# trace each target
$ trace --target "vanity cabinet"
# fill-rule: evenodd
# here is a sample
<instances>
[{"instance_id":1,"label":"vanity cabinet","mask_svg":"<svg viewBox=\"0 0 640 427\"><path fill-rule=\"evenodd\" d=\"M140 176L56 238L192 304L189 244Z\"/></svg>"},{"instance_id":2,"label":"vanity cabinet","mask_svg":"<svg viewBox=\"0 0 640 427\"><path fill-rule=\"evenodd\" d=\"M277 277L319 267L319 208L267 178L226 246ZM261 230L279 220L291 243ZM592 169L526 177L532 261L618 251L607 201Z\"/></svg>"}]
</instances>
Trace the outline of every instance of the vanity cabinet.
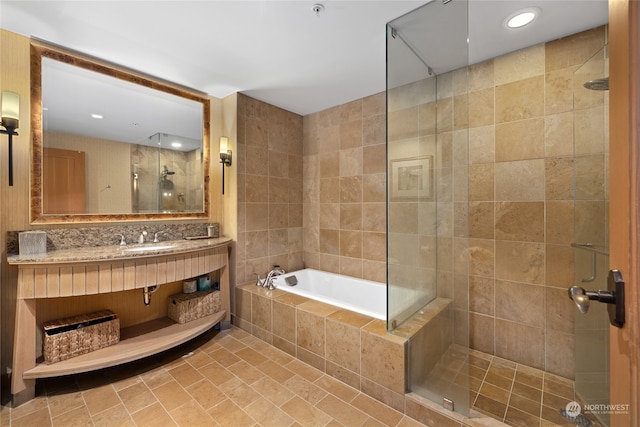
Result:
<instances>
[{"instance_id":1,"label":"vanity cabinet","mask_svg":"<svg viewBox=\"0 0 640 427\"><path fill-rule=\"evenodd\" d=\"M12 374L12 390L14 406L32 399L35 393L35 379L53 377L90 371L128 362L152 355L188 341L219 323L230 321L229 271L228 259L229 239L218 239L218 242L194 243L180 242L166 250L151 252L126 252L116 249L111 250L115 254L98 250L91 256L92 247L85 250L89 255L80 257L69 254L66 262L64 253L51 253L40 259L22 259L18 257L9 257L9 264L18 266L18 281ZM36 343L38 302L53 298L73 297L117 293L140 288L139 303L143 310L142 293L144 288L175 282L217 271L219 275L221 311L187 323L179 324L165 317L156 319L122 329L120 342L112 346L52 364L36 363L37 353ZM119 307L108 307L117 313Z\"/></svg>"}]
</instances>

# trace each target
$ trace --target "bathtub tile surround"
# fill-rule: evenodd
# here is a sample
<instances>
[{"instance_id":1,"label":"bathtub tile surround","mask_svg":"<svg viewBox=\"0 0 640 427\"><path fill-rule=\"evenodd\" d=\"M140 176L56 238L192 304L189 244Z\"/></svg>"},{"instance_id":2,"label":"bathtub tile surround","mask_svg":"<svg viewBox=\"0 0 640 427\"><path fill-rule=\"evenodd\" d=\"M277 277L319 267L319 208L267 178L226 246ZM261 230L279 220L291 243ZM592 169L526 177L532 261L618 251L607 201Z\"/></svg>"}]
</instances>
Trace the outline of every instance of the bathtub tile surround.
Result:
<instances>
[{"instance_id":1,"label":"bathtub tile surround","mask_svg":"<svg viewBox=\"0 0 640 427\"><path fill-rule=\"evenodd\" d=\"M406 387L406 339L387 334L385 322L341 308L276 289L272 291L250 284L236 287L236 300L238 304L234 324L304 362L381 401L399 410L403 410L402 404ZM264 321L264 313L271 313L272 321Z\"/></svg>"}]
</instances>

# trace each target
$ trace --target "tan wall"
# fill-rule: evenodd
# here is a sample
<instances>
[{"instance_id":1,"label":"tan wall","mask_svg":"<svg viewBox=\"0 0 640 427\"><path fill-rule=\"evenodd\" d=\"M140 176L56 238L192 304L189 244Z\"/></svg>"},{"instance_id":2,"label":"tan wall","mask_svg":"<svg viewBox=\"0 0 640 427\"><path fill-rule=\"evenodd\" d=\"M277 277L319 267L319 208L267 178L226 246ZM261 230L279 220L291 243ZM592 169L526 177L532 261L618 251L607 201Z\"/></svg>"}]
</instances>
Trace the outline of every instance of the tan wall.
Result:
<instances>
[{"instance_id":1,"label":"tan wall","mask_svg":"<svg viewBox=\"0 0 640 427\"><path fill-rule=\"evenodd\" d=\"M303 267L302 243L302 202L303 194L302 129L303 121L301 116L281 109L243 95L237 95L237 146L235 156L237 175L238 236L235 250L237 283L255 280L254 272L263 277L276 263L289 272Z\"/></svg>"},{"instance_id":2,"label":"tan wall","mask_svg":"<svg viewBox=\"0 0 640 427\"><path fill-rule=\"evenodd\" d=\"M386 282L386 165L386 110L385 93L380 93L304 117L304 260L307 267L383 282Z\"/></svg>"}]
</instances>

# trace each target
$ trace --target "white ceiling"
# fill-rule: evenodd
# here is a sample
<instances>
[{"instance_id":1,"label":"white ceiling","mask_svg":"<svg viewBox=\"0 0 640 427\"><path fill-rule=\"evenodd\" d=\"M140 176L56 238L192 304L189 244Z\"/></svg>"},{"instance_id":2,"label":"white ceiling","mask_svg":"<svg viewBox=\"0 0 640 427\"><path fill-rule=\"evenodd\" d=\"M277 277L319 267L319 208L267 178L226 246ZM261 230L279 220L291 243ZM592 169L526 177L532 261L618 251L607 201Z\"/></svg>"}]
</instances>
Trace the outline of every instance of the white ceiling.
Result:
<instances>
[{"instance_id":1,"label":"white ceiling","mask_svg":"<svg viewBox=\"0 0 640 427\"><path fill-rule=\"evenodd\" d=\"M38 38L222 98L237 91L293 112L305 115L382 91L385 87L385 24L428 2L396 0L379 1L315 0L280 1L272 0L249 1L15 1L0 0L0 27L21 34ZM470 59L475 62L607 23L607 0L505 0L501 1L471 0L469 10ZM533 24L517 31L508 32L501 23L509 13L527 6L537 6L542 12ZM427 39L428 45L439 52L447 52L447 38L436 35ZM325 10L317 16L311 8L316 3L323 3Z\"/></svg>"}]
</instances>

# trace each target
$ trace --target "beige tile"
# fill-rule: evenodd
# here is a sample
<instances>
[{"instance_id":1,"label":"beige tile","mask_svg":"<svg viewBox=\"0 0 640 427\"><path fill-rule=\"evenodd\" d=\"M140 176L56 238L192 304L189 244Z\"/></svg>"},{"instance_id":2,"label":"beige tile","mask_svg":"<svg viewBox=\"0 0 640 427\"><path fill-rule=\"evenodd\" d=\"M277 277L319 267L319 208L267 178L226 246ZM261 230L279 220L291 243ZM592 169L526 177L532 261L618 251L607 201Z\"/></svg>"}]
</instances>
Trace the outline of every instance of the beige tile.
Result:
<instances>
[{"instance_id":1,"label":"beige tile","mask_svg":"<svg viewBox=\"0 0 640 427\"><path fill-rule=\"evenodd\" d=\"M507 405L493 400L487 397L482 395L478 395L474 405L474 409L494 417L501 421L503 420L506 412Z\"/></svg>"},{"instance_id":2,"label":"beige tile","mask_svg":"<svg viewBox=\"0 0 640 427\"><path fill-rule=\"evenodd\" d=\"M296 396L279 408L302 425L324 425L331 421L331 417L322 411L309 404L309 403Z\"/></svg>"},{"instance_id":3,"label":"beige tile","mask_svg":"<svg viewBox=\"0 0 640 427\"><path fill-rule=\"evenodd\" d=\"M501 201L535 201L544 200L545 191L544 180L544 175L545 167L543 158L542 159L529 160L502 162L495 164L495 180L496 184L495 195L496 200Z\"/></svg>"},{"instance_id":4,"label":"beige tile","mask_svg":"<svg viewBox=\"0 0 640 427\"><path fill-rule=\"evenodd\" d=\"M365 413L344 402L332 395L329 395L315 405L315 407L331 415L343 425L361 425L369 417Z\"/></svg>"},{"instance_id":5,"label":"beige tile","mask_svg":"<svg viewBox=\"0 0 640 427\"><path fill-rule=\"evenodd\" d=\"M495 341L496 355L500 357L540 369L544 368L544 354L545 350L544 333L543 329L504 320L496 319L495 329L496 333Z\"/></svg>"},{"instance_id":6,"label":"beige tile","mask_svg":"<svg viewBox=\"0 0 640 427\"><path fill-rule=\"evenodd\" d=\"M273 361L269 360L257 366L257 368L273 379L281 383L286 381L294 375L293 371ZM294 364L295 360L290 362Z\"/></svg>"},{"instance_id":7,"label":"beige tile","mask_svg":"<svg viewBox=\"0 0 640 427\"><path fill-rule=\"evenodd\" d=\"M549 157L556 156L572 156L574 151L573 136L573 111L563 113L545 116L545 155Z\"/></svg>"},{"instance_id":8,"label":"beige tile","mask_svg":"<svg viewBox=\"0 0 640 427\"><path fill-rule=\"evenodd\" d=\"M507 404L509 400L510 395L509 390L504 389L491 384L485 381L485 382L481 387L479 392L481 396L487 397L497 402Z\"/></svg>"},{"instance_id":9,"label":"beige tile","mask_svg":"<svg viewBox=\"0 0 640 427\"><path fill-rule=\"evenodd\" d=\"M545 76L545 107L547 115L561 113L570 112L574 107L574 102L573 79L575 71L577 67L571 67L547 72Z\"/></svg>"},{"instance_id":10,"label":"beige tile","mask_svg":"<svg viewBox=\"0 0 640 427\"><path fill-rule=\"evenodd\" d=\"M52 419L52 424L54 427L59 426L63 427L72 426L76 426L91 425L92 423L91 417L85 407L80 407L53 418Z\"/></svg>"},{"instance_id":11,"label":"beige tile","mask_svg":"<svg viewBox=\"0 0 640 427\"><path fill-rule=\"evenodd\" d=\"M378 232L386 232L386 205L383 203L364 203L362 206L362 227L363 231Z\"/></svg>"},{"instance_id":12,"label":"beige tile","mask_svg":"<svg viewBox=\"0 0 640 427\"><path fill-rule=\"evenodd\" d=\"M532 118L542 116L544 112L544 76L536 76L513 82L496 86L495 95L496 123L501 123Z\"/></svg>"},{"instance_id":13,"label":"beige tile","mask_svg":"<svg viewBox=\"0 0 640 427\"><path fill-rule=\"evenodd\" d=\"M203 378L201 374L195 369L187 364L185 364L172 369L168 371L181 386L186 387Z\"/></svg>"},{"instance_id":14,"label":"beige tile","mask_svg":"<svg viewBox=\"0 0 640 427\"><path fill-rule=\"evenodd\" d=\"M220 425L225 426L225 425L237 427L247 427L254 426L257 422L233 402L227 398L225 400L219 401L217 405L207 411L208 414Z\"/></svg>"},{"instance_id":15,"label":"beige tile","mask_svg":"<svg viewBox=\"0 0 640 427\"><path fill-rule=\"evenodd\" d=\"M494 241L487 239L469 239L468 245L468 250L469 274L474 276L493 277L495 273L496 257L495 259Z\"/></svg>"},{"instance_id":16,"label":"beige tile","mask_svg":"<svg viewBox=\"0 0 640 427\"><path fill-rule=\"evenodd\" d=\"M314 385L319 387L331 394L339 398L344 401L349 402L356 396L358 395L358 391L355 389L328 375L323 375L314 381Z\"/></svg>"},{"instance_id":17,"label":"beige tile","mask_svg":"<svg viewBox=\"0 0 640 427\"><path fill-rule=\"evenodd\" d=\"M362 230L362 223L363 219L362 210L362 204L358 203L341 203L340 206L340 212L339 216L340 220L340 230Z\"/></svg>"},{"instance_id":18,"label":"beige tile","mask_svg":"<svg viewBox=\"0 0 640 427\"><path fill-rule=\"evenodd\" d=\"M360 373L360 329L331 319L326 319L326 359L355 373Z\"/></svg>"},{"instance_id":19,"label":"beige tile","mask_svg":"<svg viewBox=\"0 0 640 427\"><path fill-rule=\"evenodd\" d=\"M363 333L361 340L362 345L361 366L361 375L385 387L398 393L404 393L406 386L404 379L404 373L406 368L403 355L404 349L404 345L388 341L370 333Z\"/></svg>"},{"instance_id":20,"label":"beige tile","mask_svg":"<svg viewBox=\"0 0 640 427\"><path fill-rule=\"evenodd\" d=\"M546 70L549 71L570 67L576 65L581 65L585 62L604 45L605 35L604 25L599 27L553 41L546 43L545 47L546 65Z\"/></svg>"},{"instance_id":21,"label":"beige tile","mask_svg":"<svg viewBox=\"0 0 640 427\"><path fill-rule=\"evenodd\" d=\"M11 426L17 427L50 426L52 425L50 414L48 408L45 407L28 413L19 417L12 417L11 422Z\"/></svg>"},{"instance_id":22,"label":"beige tile","mask_svg":"<svg viewBox=\"0 0 640 427\"><path fill-rule=\"evenodd\" d=\"M469 276L469 310L480 314L493 315L494 313L494 279L475 276Z\"/></svg>"},{"instance_id":23,"label":"beige tile","mask_svg":"<svg viewBox=\"0 0 640 427\"><path fill-rule=\"evenodd\" d=\"M120 403L120 399L111 385L107 385L105 386L88 390L82 393L83 398L89 411L92 416L114 406L118 405ZM143 390L147 387L143 387L138 388Z\"/></svg>"},{"instance_id":24,"label":"beige tile","mask_svg":"<svg viewBox=\"0 0 640 427\"><path fill-rule=\"evenodd\" d=\"M546 244L545 247L545 284L548 286L564 287L566 289L568 283L572 283L574 279L573 275L574 267L574 249L567 245Z\"/></svg>"},{"instance_id":25,"label":"beige tile","mask_svg":"<svg viewBox=\"0 0 640 427\"><path fill-rule=\"evenodd\" d=\"M264 398L261 398L245 408L245 412L256 420L261 425L272 425L276 426L281 425L291 425L294 421L291 417L275 405Z\"/></svg>"},{"instance_id":26,"label":"beige tile","mask_svg":"<svg viewBox=\"0 0 640 427\"><path fill-rule=\"evenodd\" d=\"M529 119L513 121L496 125L495 130L495 157L496 161L507 161L531 159L542 158L545 154L545 129L543 117L537 117Z\"/></svg>"},{"instance_id":27,"label":"beige tile","mask_svg":"<svg viewBox=\"0 0 640 427\"><path fill-rule=\"evenodd\" d=\"M575 339L574 335L549 330L546 334L546 369L548 372L569 378L573 378L575 371L575 358L576 348Z\"/></svg>"},{"instance_id":28,"label":"beige tile","mask_svg":"<svg viewBox=\"0 0 640 427\"><path fill-rule=\"evenodd\" d=\"M475 128L494 124L494 88L488 88L486 89L480 90L469 93L468 97L469 111L469 128Z\"/></svg>"},{"instance_id":29,"label":"beige tile","mask_svg":"<svg viewBox=\"0 0 640 427\"><path fill-rule=\"evenodd\" d=\"M360 146L359 148L344 149L340 151L339 158L340 156L340 176L343 177L360 176L363 172L363 150Z\"/></svg>"},{"instance_id":30,"label":"beige tile","mask_svg":"<svg viewBox=\"0 0 640 427\"><path fill-rule=\"evenodd\" d=\"M172 418L176 421L178 425L187 426L211 426L214 421L204 409L194 401L191 400L176 408L169 411Z\"/></svg>"},{"instance_id":31,"label":"beige tile","mask_svg":"<svg viewBox=\"0 0 640 427\"><path fill-rule=\"evenodd\" d=\"M547 243L564 244L568 245L574 242L574 205L573 201L548 201L546 204L546 239Z\"/></svg>"},{"instance_id":32,"label":"beige tile","mask_svg":"<svg viewBox=\"0 0 640 427\"><path fill-rule=\"evenodd\" d=\"M544 294L545 288L542 286L530 285L519 283L496 280L495 287L495 309L496 317L541 328L545 326L545 320L544 303L545 299Z\"/></svg>"},{"instance_id":33,"label":"beige tile","mask_svg":"<svg viewBox=\"0 0 640 427\"><path fill-rule=\"evenodd\" d=\"M402 417L401 413L362 393L359 393L350 403L355 407L359 409L380 422L385 425L396 425Z\"/></svg>"},{"instance_id":34,"label":"beige tile","mask_svg":"<svg viewBox=\"0 0 640 427\"><path fill-rule=\"evenodd\" d=\"M477 350L491 354L494 354L494 318L489 316L481 315L474 313L469 313L469 320L470 336L469 343L470 347ZM482 371L482 376L484 376L484 371Z\"/></svg>"},{"instance_id":35,"label":"beige tile","mask_svg":"<svg viewBox=\"0 0 640 427\"><path fill-rule=\"evenodd\" d=\"M357 203L362 202L363 190L363 184L361 176L350 176L346 177L340 177L340 202L345 203Z\"/></svg>"},{"instance_id":36,"label":"beige tile","mask_svg":"<svg viewBox=\"0 0 640 427\"><path fill-rule=\"evenodd\" d=\"M48 397L48 404L51 417L54 418L65 413L76 409L85 407L85 402L81 392L73 392L75 393L59 394L53 395ZM111 405L115 405L119 402L111 386L105 386L110 388L116 400L110 402ZM94 413L99 412L98 408L93 407ZM110 406L105 406L102 408L107 408Z\"/></svg>"},{"instance_id":37,"label":"beige tile","mask_svg":"<svg viewBox=\"0 0 640 427\"><path fill-rule=\"evenodd\" d=\"M374 202L383 203L386 199L386 174L381 173L379 174L367 174L362 177L362 202Z\"/></svg>"},{"instance_id":38,"label":"beige tile","mask_svg":"<svg viewBox=\"0 0 640 427\"><path fill-rule=\"evenodd\" d=\"M265 398L276 406L280 406L289 400L294 396L294 393L287 388L282 384L270 378L265 376L252 384L252 388L262 395Z\"/></svg>"},{"instance_id":39,"label":"beige tile","mask_svg":"<svg viewBox=\"0 0 640 427\"><path fill-rule=\"evenodd\" d=\"M298 396L313 405L314 405L321 400L327 395L327 391L315 385L306 379L298 375L294 375L285 381L284 384L288 389L292 391Z\"/></svg>"},{"instance_id":40,"label":"beige tile","mask_svg":"<svg viewBox=\"0 0 640 427\"><path fill-rule=\"evenodd\" d=\"M200 369L199 372L202 376L212 381L215 385L219 385L233 378L233 375L226 369L218 363L215 362ZM230 354L235 358L234 363L240 360L240 359L225 350L220 350L216 353L223 355ZM215 353L213 353L213 357L215 358Z\"/></svg>"},{"instance_id":41,"label":"beige tile","mask_svg":"<svg viewBox=\"0 0 640 427\"><path fill-rule=\"evenodd\" d=\"M544 74L545 70L545 44L540 44L501 56L493 60L494 66L495 84L500 85Z\"/></svg>"},{"instance_id":42,"label":"beige tile","mask_svg":"<svg viewBox=\"0 0 640 427\"><path fill-rule=\"evenodd\" d=\"M544 202L539 202L500 202L495 204L495 238L501 240L527 241L530 242L544 242L544 230L545 215L544 208Z\"/></svg>"},{"instance_id":43,"label":"beige tile","mask_svg":"<svg viewBox=\"0 0 640 427\"><path fill-rule=\"evenodd\" d=\"M492 125L469 129L469 164L484 163L492 163L495 159L495 127Z\"/></svg>"},{"instance_id":44,"label":"beige tile","mask_svg":"<svg viewBox=\"0 0 640 427\"><path fill-rule=\"evenodd\" d=\"M505 417L505 423L512 426L517 427L534 427L540 425L540 420L539 415L533 415L515 408L516 407L508 407Z\"/></svg>"},{"instance_id":45,"label":"beige tile","mask_svg":"<svg viewBox=\"0 0 640 427\"><path fill-rule=\"evenodd\" d=\"M544 254L544 244L539 243L496 241L495 248L495 277L498 279L535 284L543 284L544 276Z\"/></svg>"},{"instance_id":46,"label":"beige tile","mask_svg":"<svg viewBox=\"0 0 640 427\"><path fill-rule=\"evenodd\" d=\"M362 172L365 174L376 173L386 173L386 144L378 144L376 145L371 145L364 148L362 152L363 162Z\"/></svg>"},{"instance_id":47,"label":"beige tile","mask_svg":"<svg viewBox=\"0 0 640 427\"><path fill-rule=\"evenodd\" d=\"M300 310L297 310L297 345L317 355L324 356L325 346L325 341L324 318L318 315Z\"/></svg>"},{"instance_id":48,"label":"beige tile","mask_svg":"<svg viewBox=\"0 0 640 427\"><path fill-rule=\"evenodd\" d=\"M135 423L123 404L118 404L118 405L93 416L92 419L94 426L99 427L111 427L115 426L128 427L134 427Z\"/></svg>"},{"instance_id":49,"label":"beige tile","mask_svg":"<svg viewBox=\"0 0 640 427\"><path fill-rule=\"evenodd\" d=\"M469 166L469 199L473 201L492 201L494 198L494 165L490 163L485 164L474 164Z\"/></svg>"},{"instance_id":50,"label":"beige tile","mask_svg":"<svg viewBox=\"0 0 640 427\"><path fill-rule=\"evenodd\" d=\"M220 402L226 399L226 397L223 392L210 381L204 378L203 380L193 384L188 387L187 390L193 399L206 410L208 410Z\"/></svg>"},{"instance_id":51,"label":"beige tile","mask_svg":"<svg viewBox=\"0 0 640 427\"><path fill-rule=\"evenodd\" d=\"M362 258L362 232L358 231L354 231L340 230L340 250L339 252L341 256L356 258Z\"/></svg>"},{"instance_id":52,"label":"beige tile","mask_svg":"<svg viewBox=\"0 0 640 427\"><path fill-rule=\"evenodd\" d=\"M137 426L153 427L161 425L162 426L175 426L176 424L164 408L157 402L140 410L132 414L131 415Z\"/></svg>"}]
</instances>

